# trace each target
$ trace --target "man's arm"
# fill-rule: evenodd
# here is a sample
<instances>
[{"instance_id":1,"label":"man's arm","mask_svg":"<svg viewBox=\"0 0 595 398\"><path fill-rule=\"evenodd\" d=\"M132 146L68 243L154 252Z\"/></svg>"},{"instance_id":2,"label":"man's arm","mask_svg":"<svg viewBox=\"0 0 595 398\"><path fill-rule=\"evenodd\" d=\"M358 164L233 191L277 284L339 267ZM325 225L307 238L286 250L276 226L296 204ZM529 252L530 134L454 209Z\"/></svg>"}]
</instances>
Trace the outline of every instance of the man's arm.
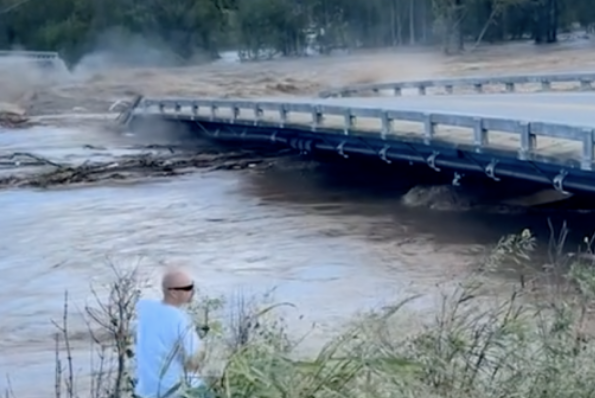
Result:
<instances>
[{"instance_id":1,"label":"man's arm","mask_svg":"<svg viewBox=\"0 0 595 398\"><path fill-rule=\"evenodd\" d=\"M184 327L182 339L182 357L185 370L189 372L198 372L204 361L205 355L204 344L203 344L190 320L186 320Z\"/></svg>"}]
</instances>

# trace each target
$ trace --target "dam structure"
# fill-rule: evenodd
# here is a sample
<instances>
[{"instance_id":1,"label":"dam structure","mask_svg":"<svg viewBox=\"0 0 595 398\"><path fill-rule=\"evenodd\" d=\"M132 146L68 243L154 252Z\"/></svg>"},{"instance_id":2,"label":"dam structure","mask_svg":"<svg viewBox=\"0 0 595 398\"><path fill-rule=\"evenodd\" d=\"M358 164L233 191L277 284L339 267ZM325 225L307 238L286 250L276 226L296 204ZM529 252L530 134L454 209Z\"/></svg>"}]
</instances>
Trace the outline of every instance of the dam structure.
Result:
<instances>
[{"instance_id":1,"label":"dam structure","mask_svg":"<svg viewBox=\"0 0 595 398\"><path fill-rule=\"evenodd\" d=\"M332 153L345 158L364 156L394 165L423 164L439 173L452 173L454 182L462 175L480 175L495 181L510 179L529 181L552 188L561 193L595 193L594 141L595 125L595 73L568 73L563 74L486 77L416 81L353 86L322 92L318 97L238 99L194 98L140 98L123 118L132 130L145 123L151 123L157 119L186 124L200 134L217 139L285 146L307 154L318 152Z\"/></svg>"}]
</instances>

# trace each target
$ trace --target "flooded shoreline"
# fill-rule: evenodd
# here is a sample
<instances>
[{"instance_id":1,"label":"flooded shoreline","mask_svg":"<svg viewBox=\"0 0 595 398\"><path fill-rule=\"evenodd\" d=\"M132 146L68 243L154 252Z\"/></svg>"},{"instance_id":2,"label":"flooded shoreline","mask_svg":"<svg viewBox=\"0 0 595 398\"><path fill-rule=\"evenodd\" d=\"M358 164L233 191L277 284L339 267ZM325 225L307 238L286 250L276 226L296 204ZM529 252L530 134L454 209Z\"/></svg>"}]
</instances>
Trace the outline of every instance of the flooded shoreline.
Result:
<instances>
[{"instance_id":1,"label":"flooded shoreline","mask_svg":"<svg viewBox=\"0 0 595 398\"><path fill-rule=\"evenodd\" d=\"M3 328L2 358L1 371L11 373L15 390L21 390L30 376L27 363L38 354L22 348L36 345L47 366L47 375L36 375L50 387L52 362L47 362L52 345L52 327L48 320L60 318L63 290L68 289L74 303L80 307L89 296L89 280L110 277L104 262L104 255L148 258L146 273L158 272L160 261L184 263L192 268L207 294L226 294L235 289L245 289L257 293L278 286L277 295L285 301L292 301L314 322L328 328L349 317L352 312L392 296L394 292L404 291L403 283L409 283L393 271L399 262L381 253L374 254L374 248L347 233L341 236L328 233L333 230L341 231L350 228L345 219L314 214L306 211L262 204L260 200L239 193L238 178L228 173L212 173L130 188L100 188L34 193L22 191L0 193L0 206L12 209L1 225L5 238L1 249L7 286L3 289L10 299L3 300L2 311L7 322ZM85 333L84 324L73 321L73 332ZM374 276L365 268L362 263L374 268ZM350 222L361 223L364 217L356 217Z\"/></svg>"},{"instance_id":2,"label":"flooded shoreline","mask_svg":"<svg viewBox=\"0 0 595 398\"><path fill-rule=\"evenodd\" d=\"M378 181L351 173L347 180L338 167L293 160L281 167L260 171L228 171L200 172L168 179L141 182L132 186L98 186L34 191L25 189L0 191L0 206L6 210L0 224L4 237L0 249L5 297L0 307L6 321L2 329L0 372L10 373L13 387L22 396L41 396L51 388L53 363L53 326L50 321L61 317L63 293L67 289L79 313L90 298L89 284L108 281L112 274L105 262L107 254L118 260L142 259L142 271L154 284L145 294L156 295L155 282L163 263L178 263L191 267L206 295L224 296L239 290L257 295L276 287L275 297L296 304L290 327L297 336L307 333L316 324L312 337L317 343L334 332L357 312L418 294L426 295L425 306L431 306L436 285L455 280L469 270L484 247L495 243L500 236L532 226L542 243L547 238L546 215L491 215L479 212L448 212L403 206L398 199L407 191L400 187L391 188ZM88 364L89 339L76 341L76 357L82 373ZM72 318L72 333L86 336L86 326L76 314ZM27 382L32 375L39 381L39 388L31 389ZM582 216L583 229L589 222ZM306 318L297 322L298 314Z\"/></svg>"},{"instance_id":3,"label":"flooded shoreline","mask_svg":"<svg viewBox=\"0 0 595 398\"><path fill-rule=\"evenodd\" d=\"M470 212L444 212L403 207L394 194L381 195L382 187L367 189L356 183L342 187L327 182L338 176L318 177L325 173L318 169L304 171L297 164L292 171L271 169L264 173L245 171L200 173L128 186L103 186L43 191L13 190L0 192L0 206L8 211L0 225L4 237L1 246L4 298L0 307L6 321L2 329L0 372L10 373L13 387L22 396L42 396L51 390L53 374L53 326L50 321L60 318L64 291L68 290L77 312L81 312L90 297L89 284L108 281L113 276L105 262L107 254L123 264L141 258L142 271L154 284L145 294L156 295L155 283L163 263L178 263L191 267L205 295L227 297L238 291L257 296L274 287L277 300L294 303L297 308L289 317L291 331L298 337L308 333L314 347L333 334L359 311L419 294L425 295L425 306L432 306L437 284L452 281L467 273L483 248L494 243L502 234L516 233L533 223L542 242L545 237L545 217L488 215ZM82 337L75 344L75 357L82 376L89 365L89 342L85 325L76 313L72 317L72 332ZM40 387L30 388L29 377L35 377Z\"/></svg>"},{"instance_id":4,"label":"flooded shoreline","mask_svg":"<svg viewBox=\"0 0 595 398\"><path fill-rule=\"evenodd\" d=\"M339 163L331 165L312 159L272 154L262 167L229 167L228 171L190 166L191 172L163 178L132 178L126 181L56 186L46 189L4 187L0 192L0 232L1 310L3 315L0 372L8 375L17 398L44 397L52 393L54 361L53 320L61 317L65 289L73 300L72 330L78 336L74 343L76 364L83 385L90 361L88 331L80 315L90 297L90 284L109 281L112 275L105 261L108 255L124 265L142 259L142 272L153 284L144 294L156 295L155 283L164 262L190 266L204 294L219 296L241 291L258 296L274 287L277 299L294 303L298 308L289 314L291 331L300 337L316 325L309 341L315 346L349 321L356 312L418 294L426 295L419 307L432 307L437 285L454 281L469 270L486 247L495 243L500 236L531 228L545 247L549 238L548 217L557 227L566 219L572 229L571 246L590 233L595 217L590 213L575 215L554 210L541 212L489 213L477 208L441 211L424 206L406 206L401 200L413 185L438 183L408 169L365 170L359 174ZM482 69L491 72L522 70L538 64L558 69L567 67L553 55L544 54L543 62L534 59L481 54L449 60L434 54L407 55L387 54L220 67L216 66L179 69L140 68L106 70L91 74L85 79L47 87L16 71L0 78L0 87L14 86L12 91L30 115L47 115L32 121L43 123L32 128L0 132L0 178L17 172L24 179L56 167L37 163L34 158L10 157L16 152L34 154L56 163L78 166L87 162L108 163L144 155L171 157L171 149L189 148L187 138L164 131L141 137L119 134L105 128L109 105L133 94L255 97L262 95L310 95L331 85L473 74ZM573 62L591 66L592 55L574 55ZM202 142L197 151L179 152L187 158L210 151ZM217 165L237 160L222 157Z\"/></svg>"}]
</instances>

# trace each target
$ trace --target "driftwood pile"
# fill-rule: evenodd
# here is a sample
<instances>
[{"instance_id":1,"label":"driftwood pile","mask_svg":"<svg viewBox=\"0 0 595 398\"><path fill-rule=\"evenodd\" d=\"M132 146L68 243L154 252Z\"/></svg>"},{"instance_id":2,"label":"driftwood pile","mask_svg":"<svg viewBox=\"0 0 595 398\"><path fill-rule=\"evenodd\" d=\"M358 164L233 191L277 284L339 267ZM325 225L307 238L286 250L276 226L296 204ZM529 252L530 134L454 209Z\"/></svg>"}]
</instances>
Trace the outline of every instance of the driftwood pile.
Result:
<instances>
[{"instance_id":1,"label":"driftwood pile","mask_svg":"<svg viewBox=\"0 0 595 398\"><path fill-rule=\"evenodd\" d=\"M180 150L168 147L158 147L149 145L141 148L132 148L140 151L151 150L151 153L114 157L112 161L88 161L82 164L62 164L31 153L14 153L0 156L0 187L47 187L61 185L90 183L140 179L150 177L162 177L186 174L198 168L206 168L210 170L258 168L268 168L274 159L286 154L287 150L230 150L219 147L203 146L192 151L187 148ZM14 105L0 102L0 126L5 128L26 127L31 125L24 110ZM121 111L119 116L110 128L125 129L132 109L141 101L142 96L137 95L128 101L119 101L110 107L110 111ZM37 168L23 172L12 172L18 170L23 171L23 168ZM88 149L99 149L89 146Z\"/></svg>"},{"instance_id":2,"label":"driftwood pile","mask_svg":"<svg viewBox=\"0 0 595 398\"><path fill-rule=\"evenodd\" d=\"M237 170L257 167L262 168L269 167L274 159L282 156L283 152L268 152L236 151L230 152L190 154L186 153L162 155L146 154L135 156L125 156L111 162L101 163L86 163L76 166L56 163L33 154L23 153L14 154L0 158L0 168L32 166L47 166L46 171L35 174L13 174L0 177L0 187L47 187L60 185L129 180L151 177L162 177L186 174L191 172L198 168L206 168L211 171L216 170Z\"/></svg>"}]
</instances>

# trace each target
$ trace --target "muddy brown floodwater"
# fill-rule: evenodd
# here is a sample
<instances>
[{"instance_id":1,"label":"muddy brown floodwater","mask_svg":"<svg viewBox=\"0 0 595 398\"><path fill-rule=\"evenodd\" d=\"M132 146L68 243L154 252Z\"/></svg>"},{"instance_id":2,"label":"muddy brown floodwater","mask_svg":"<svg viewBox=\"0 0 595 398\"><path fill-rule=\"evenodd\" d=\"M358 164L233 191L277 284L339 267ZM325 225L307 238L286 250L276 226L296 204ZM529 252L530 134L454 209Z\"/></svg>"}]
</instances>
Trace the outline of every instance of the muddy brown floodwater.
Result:
<instances>
[{"instance_id":1,"label":"muddy brown floodwater","mask_svg":"<svg viewBox=\"0 0 595 398\"><path fill-rule=\"evenodd\" d=\"M372 199L355 202L335 199L315 190L303 197L307 203L279 203L279 199L291 201L302 181L296 175L292 192L267 187L262 176L239 175L226 172L216 172L152 183L129 186L55 190L47 192L7 191L0 194L0 206L4 209L0 228L3 237L0 248L3 278L0 284L4 296L0 308L3 315L0 372L10 374L15 391L42 396L51 389L53 360L51 319L60 319L63 292L67 289L75 305L81 308L89 297L89 281L101 282L110 276L104 256L111 253L116 259L145 258L143 271L150 275L160 268L160 261L179 262L191 266L202 289L211 295L228 294L239 288L258 293L277 286L276 297L296 304L306 319L293 327L305 333L311 322L317 322L320 334L346 320L354 311L425 290L441 278L456 274L463 266L455 244L441 249L432 242L433 236L408 232L409 226L378 213L393 206ZM88 341L78 341L77 365L88 366ZM86 327L74 317L71 332L85 336ZM357 206L361 214L343 213L344 206ZM374 235L385 238L375 241L366 238ZM255 190L269 192L258 195L249 192ZM33 376L37 382L34 387L29 382ZM416 238L409 243L409 233ZM443 264L452 264L445 270Z\"/></svg>"},{"instance_id":2,"label":"muddy brown floodwater","mask_svg":"<svg viewBox=\"0 0 595 398\"><path fill-rule=\"evenodd\" d=\"M343 169L287 157L270 168L250 168L240 171L200 171L182 176L129 183L55 187L45 190L4 188L0 193L0 293L1 332L0 349L0 375L9 374L16 397L48 397L53 388L53 327L50 321L61 317L63 292L68 289L74 308L82 309L89 298L89 285L112 278L104 257L110 254L120 265L141 259L142 271L154 284L164 261L190 265L203 291L211 295L227 295L239 289L258 294L276 286L275 296L298 306L289 316L292 334L300 335L316 324L311 340L313 347L359 311L421 292L426 298L418 302L418 309L431 308L437 283L455 280L476 258L476 253L503 234L531 227L543 238L547 236L545 214L489 214L473 212L443 212L403 206L399 198L405 191L407 172L378 180ZM30 115L51 115L36 121L41 125L25 130L0 131L0 155L26 151L58 162L111 161L120 156L134 156L148 151L133 145L169 142L167 137L126 137L101 128L112 102L137 92L148 95L231 95L252 96L276 94L309 95L330 85L493 71L535 71L536 59L553 69L582 68L595 63L594 53L568 49L533 53L530 60L525 47L513 47L450 60L428 53L363 55L314 60L279 61L255 65L225 65L180 69L125 69L96 72L51 84L22 69L10 79L2 78L3 100L21 106ZM79 338L74 341L76 366L83 378L89 367L89 341L85 324L74 314L71 329ZM0 169L0 175L40 173L37 166ZM580 230L592 220L582 214ZM157 294L153 286L145 294Z\"/></svg>"}]
</instances>

